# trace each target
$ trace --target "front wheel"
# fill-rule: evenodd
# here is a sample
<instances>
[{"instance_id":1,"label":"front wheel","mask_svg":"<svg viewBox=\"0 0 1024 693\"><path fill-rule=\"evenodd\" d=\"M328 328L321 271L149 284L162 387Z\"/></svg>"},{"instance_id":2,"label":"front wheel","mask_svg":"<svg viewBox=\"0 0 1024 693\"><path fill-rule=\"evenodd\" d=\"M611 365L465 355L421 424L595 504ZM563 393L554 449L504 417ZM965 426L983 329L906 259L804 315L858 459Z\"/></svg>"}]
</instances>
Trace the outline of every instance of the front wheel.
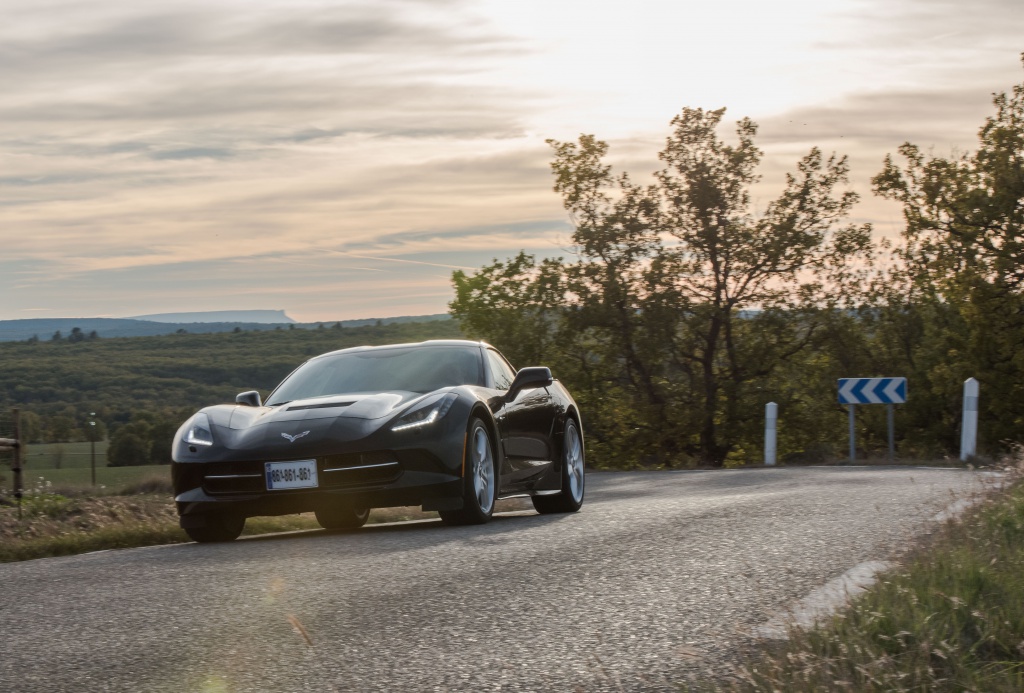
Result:
<instances>
[{"instance_id":1,"label":"front wheel","mask_svg":"<svg viewBox=\"0 0 1024 693\"><path fill-rule=\"evenodd\" d=\"M369 509L359 509L346 506L331 506L329 507L315 509L315 516L319 524L324 528L330 530L357 529L363 526L368 521Z\"/></svg>"},{"instance_id":2,"label":"front wheel","mask_svg":"<svg viewBox=\"0 0 1024 693\"><path fill-rule=\"evenodd\" d=\"M491 518L497 497L498 485L498 477L494 449L488 429L481 420L475 418L470 421L464 460L463 493L463 507L458 510L445 510L439 511L442 521L449 525L484 524Z\"/></svg>"},{"instance_id":3,"label":"front wheel","mask_svg":"<svg viewBox=\"0 0 1024 693\"><path fill-rule=\"evenodd\" d=\"M533 496L532 501L535 508L541 514L577 512L583 504L585 481L585 456L582 437L575 421L570 418L566 421L563 438L563 448L561 464L561 492L555 495Z\"/></svg>"},{"instance_id":4,"label":"front wheel","mask_svg":"<svg viewBox=\"0 0 1024 693\"><path fill-rule=\"evenodd\" d=\"M206 519L206 524L202 527L189 527L183 528L187 535L196 542L204 543L227 542L235 540L244 529L245 517L229 515L208 515Z\"/></svg>"}]
</instances>

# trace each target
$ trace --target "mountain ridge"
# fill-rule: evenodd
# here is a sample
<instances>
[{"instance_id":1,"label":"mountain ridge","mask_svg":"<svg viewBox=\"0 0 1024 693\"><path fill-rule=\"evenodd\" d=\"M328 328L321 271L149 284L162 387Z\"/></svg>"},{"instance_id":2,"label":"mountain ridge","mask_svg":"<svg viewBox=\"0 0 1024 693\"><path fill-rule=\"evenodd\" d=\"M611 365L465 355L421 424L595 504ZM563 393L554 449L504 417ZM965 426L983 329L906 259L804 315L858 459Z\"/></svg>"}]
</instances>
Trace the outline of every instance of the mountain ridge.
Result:
<instances>
[{"instance_id":1,"label":"mountain ridge","mask_svg":"<svg viewBox=\"0 0 1024 693\"><path fill-rule=\"evenodd\" d=\"M163 323L247 323L286 324L298 322L286 315L286 310L220 310L216 311L200 311L161 313L131 316L127 319Z\"/></svg>"},{"instance_id":2,"label":"mountain ridge","mask_svg":"<svg viewBox=\"0 0 1024 693\"><path fill-rule=\"evenodd\" d=\"M366 325L415 322L430 322L451 319L449 314L434 314L419 316L407 316L307 323L288 322L274 323L229 321L225 322L161 322L128 318L33 318L10 320L0 320L0 342L23 341L35 338L44 341L52 340L60 331L60 338L66 338L76 327L87 337L94 331L98 338L157 336L171 334L181 331L196 334L240 331L261 331L281 329L317 329L322 325L326 327L341 323L342 327L357 327Z\"/></svg>"}]
</instances>

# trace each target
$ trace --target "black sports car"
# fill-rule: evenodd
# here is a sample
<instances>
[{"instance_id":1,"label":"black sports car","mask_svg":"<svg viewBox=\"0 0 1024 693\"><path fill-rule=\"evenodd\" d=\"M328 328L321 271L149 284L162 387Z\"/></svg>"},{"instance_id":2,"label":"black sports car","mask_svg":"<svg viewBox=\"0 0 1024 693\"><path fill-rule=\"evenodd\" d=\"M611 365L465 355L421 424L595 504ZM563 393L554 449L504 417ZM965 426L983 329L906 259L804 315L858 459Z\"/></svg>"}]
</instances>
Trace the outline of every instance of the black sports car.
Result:
<instances>
[{"instance_id":1,"label":"black sports car","mask_svg":"<svg viewBox=\"0 0 1024 693\"><path fill-rule=\"evenodd\" d=\"M584 446L579 412L573 399L545 366L515 370L499 352L485 343L465 341L430 341L421 343L344 349L312 358L293 371L263 403L255 390L237 395L236 404L204 407L180 427L173 442L172 478L181 527L197 542L231 541L241 533L246 517L311 512L326 529L356 528L365 523L370 508L415 505L438 512L447 524L473 524L488 521L499 498L528 494L539 513L577 512L584 499Z\"/></svg>"}]
</instances>

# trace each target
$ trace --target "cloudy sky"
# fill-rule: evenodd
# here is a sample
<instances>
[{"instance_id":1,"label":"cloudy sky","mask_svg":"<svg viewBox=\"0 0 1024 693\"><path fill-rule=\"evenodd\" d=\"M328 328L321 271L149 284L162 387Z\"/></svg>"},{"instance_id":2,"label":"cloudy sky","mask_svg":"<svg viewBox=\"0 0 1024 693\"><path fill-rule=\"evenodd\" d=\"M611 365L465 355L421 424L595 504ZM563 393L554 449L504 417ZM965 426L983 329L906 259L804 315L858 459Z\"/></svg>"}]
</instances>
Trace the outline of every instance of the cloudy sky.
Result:
<instances>
[{"instance_id":1,"label":"cloudy sky","mask_svg":"<svg viewBox=\"0 0 1024 693\"><path fill-rule=\"evenodd\" d=\"M886 154L908 139L940 155L973 149L977 130L991 110L991 94L1023 81L1024 3L1019 0L720 0L631 0L174 0L0 0L0 319L134 315L161 312L240 309L285 309L296 320L311 321L442 313L451 297L450 274L525 250L542 255L568 255L569 225L551 183L547 138L573 139L585 131L611 142L613 163L640 179L655 169L670 118L683 107L728 108L727 121L750 115L761 126L758 143L767 152L754 204L764 205L778 191L781 177L812 145L851 156L853 186L865 196L855 215L888 235L899 229L899 209L870 197L869 182Z\"/></svg>"}]
</instances>

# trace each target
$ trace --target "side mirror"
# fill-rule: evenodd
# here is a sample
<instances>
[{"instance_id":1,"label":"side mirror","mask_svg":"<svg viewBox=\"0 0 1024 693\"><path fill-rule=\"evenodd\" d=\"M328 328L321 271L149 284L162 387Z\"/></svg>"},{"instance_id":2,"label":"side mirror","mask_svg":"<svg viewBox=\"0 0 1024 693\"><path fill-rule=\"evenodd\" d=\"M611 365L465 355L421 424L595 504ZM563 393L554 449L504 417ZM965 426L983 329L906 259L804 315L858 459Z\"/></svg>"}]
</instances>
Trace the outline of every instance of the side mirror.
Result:
<instances>
[{"instance_id":1,"label":"side mirror","mask_svg":"<svg viewBox=\"0 0 1024 693\"><path fill-rule=\"evenodd\" d=\"M238 404L253 407L261 407L262 403L260 395L258 391L253 390L244 392L237 395L235 401Z\"/></svg>"},{"instance_id":2,"label":"side mirror","mask_svg":"<svg viewBox=\"0 0 1024 693\"><path fill-rule=\"evenodd\" d=\"M510 399L515 397L518 392L524 389L551 386L553 379L550 369L547 367L527 367L518 371L508 391L507 397Z\"/></svg>"}]
</instances>

